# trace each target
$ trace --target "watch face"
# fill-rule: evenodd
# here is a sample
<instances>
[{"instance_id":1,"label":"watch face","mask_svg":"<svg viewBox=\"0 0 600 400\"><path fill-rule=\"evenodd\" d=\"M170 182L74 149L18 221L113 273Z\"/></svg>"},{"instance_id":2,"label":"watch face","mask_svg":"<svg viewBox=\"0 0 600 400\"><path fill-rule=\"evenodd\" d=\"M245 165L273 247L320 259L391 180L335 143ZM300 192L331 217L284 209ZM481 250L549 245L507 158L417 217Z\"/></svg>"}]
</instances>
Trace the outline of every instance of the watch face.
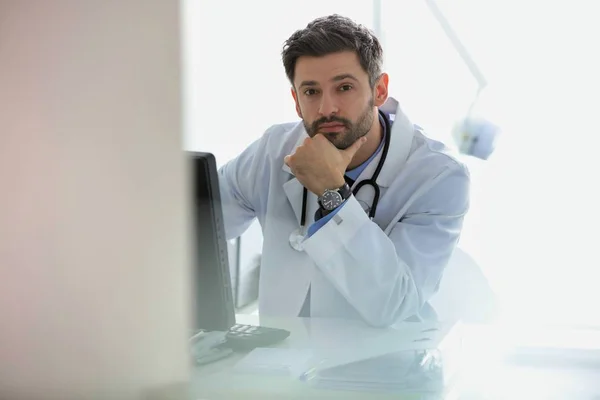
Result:
<instances>
[{"instance_id":1,"label":"watch face","mask_svg":"<svg viewBox=\"0 0 600 400\"><path fill-rule=\"evenodd\" d=\"M340 193L336 191L329 191L325 192L321 199L321 204L324 209L329 211L334 209L341 205L342 201L342 197Z\"/></svg>"}]
</instances>

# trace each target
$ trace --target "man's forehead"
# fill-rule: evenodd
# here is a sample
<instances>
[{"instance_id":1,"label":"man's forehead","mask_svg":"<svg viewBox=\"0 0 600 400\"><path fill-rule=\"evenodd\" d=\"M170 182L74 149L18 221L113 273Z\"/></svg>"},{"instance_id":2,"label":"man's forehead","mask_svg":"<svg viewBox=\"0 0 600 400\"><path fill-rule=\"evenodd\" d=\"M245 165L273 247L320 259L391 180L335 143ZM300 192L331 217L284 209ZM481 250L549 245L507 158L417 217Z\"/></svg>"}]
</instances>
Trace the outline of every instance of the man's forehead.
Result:
<instances>
[{"instance_id":1,"label":"man's forehead","mask_svg":"<svg viewBox=\"0 0 600 400\"><path fill-rule=\"evenodd\" d=\"M299 87L302 83L323 84L338 81L342 79L351 79L360 80L365 79L367 75L362 68L358 56L353 52L340 52L318 57L310 56L302 56L296 61L295 76L295 84Z\"/></svg>"}]
</instances>

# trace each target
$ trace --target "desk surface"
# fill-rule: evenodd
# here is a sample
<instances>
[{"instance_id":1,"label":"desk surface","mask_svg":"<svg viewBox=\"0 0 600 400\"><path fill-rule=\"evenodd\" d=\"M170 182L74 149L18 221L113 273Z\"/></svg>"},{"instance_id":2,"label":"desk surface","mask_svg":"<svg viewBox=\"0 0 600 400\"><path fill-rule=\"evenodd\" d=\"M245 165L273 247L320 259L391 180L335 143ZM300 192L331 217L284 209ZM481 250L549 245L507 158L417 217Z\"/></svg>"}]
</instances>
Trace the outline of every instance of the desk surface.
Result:
<instances>
[{"instance_id":1,"label":"desk surface","mask_svg":"<svg viewBox=\"0 0 600 400\"><path fill-rule=\"evenodd\" d=\"M537 357L537 364L532 359L526 363L507 360L499 341L507 335L490 326L463 326L465 359L460 382L445 398L466 399L570 399L600 399L600 361L596 360L596 364L582 365L581 359L568 364L562 359L555 358L550 359ZM238 373L233 371L233 367L246 354L237 354L220 361L194 369L192 383L194 399L355 399L421 398L417 397L400 397L396 394L359 391L320 390L290 377ZM291 330L290 338L275 347L288 348L303 347L312 340L305 327L310 326L310 319L297 318L287 319L260 319L252 315L238 315L238 323L278 327ZM366 327L358 322L340 323L336 333L353 327L362 339L381 338L385 341L385 333L391 331ZM597 335L600 339L600 331L590 331L585 334ZM581 333L573 335L573 340L581 341ZM321 322L333 326L334 322L323 320Z\"/></svg>"}]
</instances>

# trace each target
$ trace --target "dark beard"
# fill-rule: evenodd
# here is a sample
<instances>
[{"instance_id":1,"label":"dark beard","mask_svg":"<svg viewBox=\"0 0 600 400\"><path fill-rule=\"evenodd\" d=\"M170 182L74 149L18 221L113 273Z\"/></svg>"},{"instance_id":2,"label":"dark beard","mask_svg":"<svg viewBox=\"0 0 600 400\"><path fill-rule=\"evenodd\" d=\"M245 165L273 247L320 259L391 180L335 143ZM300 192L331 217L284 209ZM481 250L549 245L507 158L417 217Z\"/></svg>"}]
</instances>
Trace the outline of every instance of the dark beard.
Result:
<instances>
[{"instance_id":1,"label":"dark beard","mask_svg":"<svg viewBox=\"0 0 600 400\"><path fill-rule=\"evenodd\" d=\"M348 148L359 139L368 133L372 126L375 115L373 110L374 104L373 98L371 98L364 112L358 118L356 123L344 118L334 116L327 118L320 118L309 125L305 122L303 122L308 135L312 138L318 133L320 125L326 123L338 123L343 124L346 129L346 131L342 133L322 133L327 139L339 149L343 150Z\"/></svg>"}]
</instances>

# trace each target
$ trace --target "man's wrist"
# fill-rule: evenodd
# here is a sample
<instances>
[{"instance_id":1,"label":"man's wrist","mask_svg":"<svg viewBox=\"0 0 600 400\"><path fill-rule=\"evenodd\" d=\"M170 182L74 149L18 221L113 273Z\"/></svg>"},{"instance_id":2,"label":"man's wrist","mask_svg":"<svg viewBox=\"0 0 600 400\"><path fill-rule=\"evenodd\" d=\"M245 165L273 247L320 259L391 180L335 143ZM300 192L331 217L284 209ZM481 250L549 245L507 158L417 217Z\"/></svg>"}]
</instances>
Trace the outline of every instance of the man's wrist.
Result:
<instances>
[{"instance_id":1,"label":"man's wrist","mask_svg":"<svg viewBox=\"0 0 600 400\"><path fill-rule=\"evenodd\" d=\"M326 190L324 194L318 198L318 202L322 210L330 212L336 210L340 206L351 196L352 192L348 184L345 181L341 186L335 189L330 190Z\"/></svg>"},{"instance_id":2,"label":"man's wrist","mask_svg":"<svg viewBox=\"0 0 600 400\"><path fill-rule=\"evenodd\" d=\"M345 180L343 175L338 179L332 180L331 183L326 184L322 186L317 189L316 194L317 196L321 196L328 190L335 190L341 187L345 184Z\"/></svg>"}]
</instances>

